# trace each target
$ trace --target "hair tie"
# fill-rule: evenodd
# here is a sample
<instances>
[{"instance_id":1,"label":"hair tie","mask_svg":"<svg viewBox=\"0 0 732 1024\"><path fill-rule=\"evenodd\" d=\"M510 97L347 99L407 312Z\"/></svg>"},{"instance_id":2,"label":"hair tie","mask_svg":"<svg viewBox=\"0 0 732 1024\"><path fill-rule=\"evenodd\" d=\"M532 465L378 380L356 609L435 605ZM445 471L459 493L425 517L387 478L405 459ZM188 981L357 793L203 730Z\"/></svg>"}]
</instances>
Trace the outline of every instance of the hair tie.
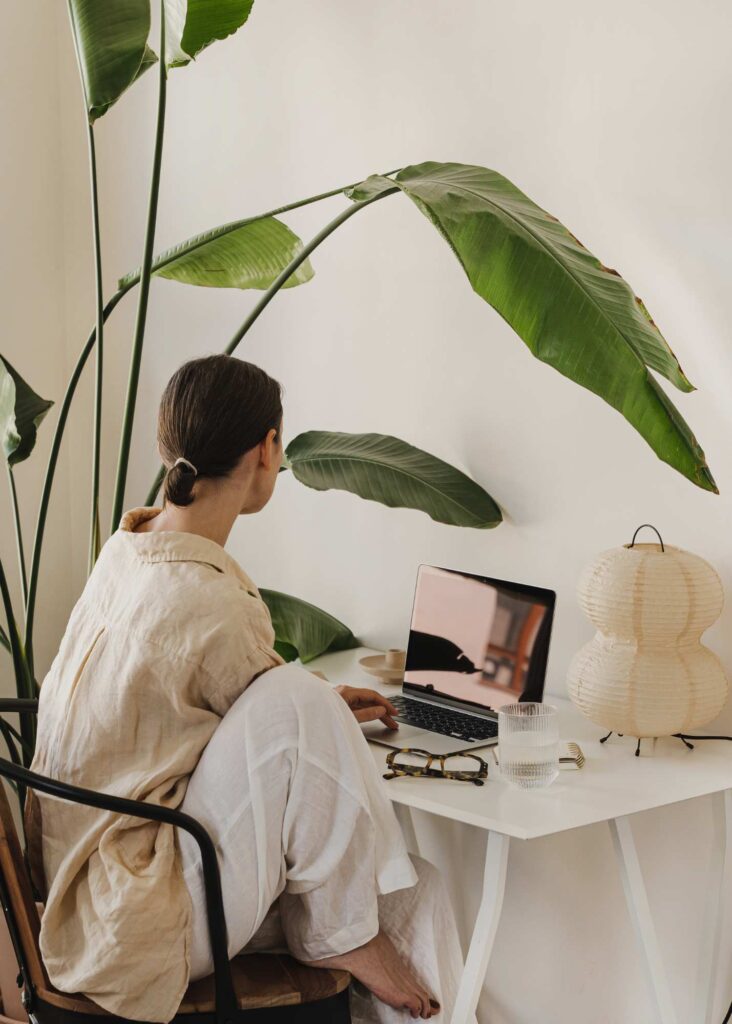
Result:
<instances>
[{"instance_id":1,"label":"hair tie","mask_svg":"<svg viewBox=\"0 0 732 1024\"><path fill-rule=\"evenodd\" d=\"M179 465L185 466L194 476L198 476L198 470L190 461L183 457L178 457L173 465L173 469L174 468Z\"/></svg>"}]
</instances>

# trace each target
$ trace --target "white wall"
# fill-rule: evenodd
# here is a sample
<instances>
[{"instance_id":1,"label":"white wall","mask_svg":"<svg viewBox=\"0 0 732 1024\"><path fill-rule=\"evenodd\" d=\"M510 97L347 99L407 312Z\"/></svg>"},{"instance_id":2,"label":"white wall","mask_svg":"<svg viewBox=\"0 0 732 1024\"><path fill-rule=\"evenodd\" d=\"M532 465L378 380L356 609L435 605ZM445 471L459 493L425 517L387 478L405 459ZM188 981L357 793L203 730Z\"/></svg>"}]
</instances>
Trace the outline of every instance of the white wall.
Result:
<instances>
[{"instance_id":1,"label":"white wall","mask_svg":"<svg viewBox=\"0 0 732 1024\"><path fill-rule=\"evenodd\" d=\"M722 496L703 493L659 461L618 414L532 358L504 321L474 295L449 249L405 197L393 197L356 216L315 255L316 280L277 299L238 353L261 364L286 386L286 436L311 428L394 433L462 467L490 491L506 511L506 524L491 532L451 529L413 511L389 510L345 494L311 492L285 476L264 513L237 526L229 547L259 584L292 592L332 610L373 646L404 644L417 563L423 561L552 586L560 593L549 689L562 695L568 658L592 631L575 606L574 587L581 568L597 551L628 541L636 524L652 521L669 541L708 557L732 588L732 556L727 527L732 501L729 322L730 140L729 6L718 0L692 5L676 0L588 5L580 0L514 4L401 0L369 5L259 2L245 31L204 53L193 67L171 73L157 249L224 221L426 158L472 162L497 168L558 217L606 264L617 268L642 296L699 392L674 396L706 450ZM514 847L504 917L480 1015L492 1024L645 1024L651 1015L606 829ZM635 825L681 1021L687 1020L710 836L709 808L701 802L642 816ZM141 503L154 468L154 415L159 392L172 370L187 357L221 349L257 298L234 291L194 290L164 281L154 282L127 505ZM150 160L155 81L151 72L98 126L108 287L139 260ZM65 108L62 181L67 358L79 348L92 319L82 121L75 104L68 37L59 35L58 78ZM106 481L111 482L134 303L128 298L110 326ZM72 467L74 556L84 558L87 451ZM481 838L453 833L452 859L468 866L477 900ZM308 238L344 204L336 199L290 216L293 228ZM730 611L707 636L732 671ZM37 132L47 110L36 96L22 130ZM423 822L425 842L444 863L433 828ZM465 928L475 907L469 889L463 895ZM50 187L33 180L33 204ZM85 423L77 421L74 437L82 444ZM729 707L718 725L732 730Z\"/></svg>"},{"instance_id":2,"label":"white wall","mask_svg":"<svg viewBox=\"0 0 732 1024\"><path fill-rule=\"evenodd\" d=\"M0 91L0 223L3 237L0 247L0 308L2 312L1 352L41 396L60 403L68 373L64 319L67 294L63 288L66 259L64 247L64 193L61 174L64 145L62 126L63 107L57 85L59 54L67 40L59 41L57 8L44 0L32 0L25 4L8 4L4 10L4 28L0 40L0 62L3 68L3 87ZM83 576L74 569L68 537L71 514L69 476L69 447L62 451L47 533L46 558L42 564L36 622L38 667L43 671L52 656ZM53 408L39 431L38 445L31 458L16 467L15 477L20 499L25 544L30 559L36 514L56 413ZM0 476L0 552L12 592L16 617L22 630L22 605L6 476ZM2 694L13 693L13 680L3 652Z\"/></svg>"}]
</instances>

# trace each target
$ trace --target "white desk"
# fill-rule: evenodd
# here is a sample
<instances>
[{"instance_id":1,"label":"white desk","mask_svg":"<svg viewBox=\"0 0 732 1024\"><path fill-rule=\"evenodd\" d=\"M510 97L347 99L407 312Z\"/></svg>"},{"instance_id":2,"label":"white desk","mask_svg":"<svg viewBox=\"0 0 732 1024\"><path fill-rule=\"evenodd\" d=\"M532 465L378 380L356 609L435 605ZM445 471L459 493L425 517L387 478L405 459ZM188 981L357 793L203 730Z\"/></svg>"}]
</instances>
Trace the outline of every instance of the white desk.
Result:
<instances>
[{"instance_id":1,"label":"white desk","mask_svg":"<svg viewBox=\"0 0 732 1024\"><path fill-rule=\"evenodd\" d=\"M725 900L724 881L732 827L732 750L726 742L701 742L690 752L680 740L643 741L642 755L635 758L631 744L614 738L604 745L598 741L603 732L583 718L569 702L550 698L560 711L561 737L579 741L587 760L583 770L562 772L553 785L541 791L524 791L503 782L488 750L482 753L492 766L485 787L434 780L402 778L384 783L400 819L409 846L416 852L416 840L410 814L411 808L478 827L488 833L482 895L451 1024L469 1024L473 1020L501 915L510 841L533 839L608 821L631 918L643 958L657 1024L678 1024L659 948L632 831L631 815L684 800L712 795L714 804L715 842L713 871L708 890L703 937L696 982L693 1024L717 1024L712 1017ZM389 696L399 692L398 687L381 686L358 665L358 658L371 651L363 648L324 656L308 664L308 669L321 672L332 682L373 687ZM370 745L377 768L384 770L386 748Z\"/></svg>"}]
</instances>

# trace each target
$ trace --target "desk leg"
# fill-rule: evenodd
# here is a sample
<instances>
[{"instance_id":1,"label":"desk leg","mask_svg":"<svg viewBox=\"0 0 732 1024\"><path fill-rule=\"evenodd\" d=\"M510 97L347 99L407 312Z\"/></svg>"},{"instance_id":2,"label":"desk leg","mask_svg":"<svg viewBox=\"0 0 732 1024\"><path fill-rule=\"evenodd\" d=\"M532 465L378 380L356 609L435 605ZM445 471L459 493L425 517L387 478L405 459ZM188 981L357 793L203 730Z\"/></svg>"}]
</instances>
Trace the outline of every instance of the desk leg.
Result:
<instances>
[{"instance_id":1,"label":"desk leg","mask_svg":"<svg viewBox=\"0 0 732 1024\"><path fill-rule=\"evenodd\" d=\"M695 995L694 1016L695 1024L710 1024L717 1019L713 1015L718 976L720 948L724 912L727 905L726 894L729 849L732 845L732 790L727 790L712 795L714 835L712 857L709 873L710 883L707 890L697 982ZM729 1000L729 992L726 988L727 996Z\"/></svg>"},{"instance_id":2,"label":"desk leg","mask_svg":"<svg viewBox=\"0 0 732 1024\"><path fill-rule=\"evenodd\" d=\"M505 889L509 843L509 837L495 832L488 832L482 896L457 996L451 1024L471 1024L475 1019L475 1012L485 977L501 914Z\"/></svg>"},{"instance_id":3,"label":"desk leg","mask_svg":"<svg viewBox=\"0 0 732 1024\"><path fill-rule=\"evenodd\" d=\"M419 856L419 846L414 825L413 816L411 808L407 805L394 802L392 805L396 816L402 831L406 846L409 853Z\"/></svg>"},{"instance_id":4,"label":"desk leg","mask_svg":"<svg viewBox=\"0 0 732 1024\"><path fill-rule=\"evenodd\" d=\"M632 833L629 816L622 816L609 822L630 916L644 959L645 971L653 999L655 1024L676 1024L677 1019L661 957L646 890Z\"/></svg>"}]
</instances>

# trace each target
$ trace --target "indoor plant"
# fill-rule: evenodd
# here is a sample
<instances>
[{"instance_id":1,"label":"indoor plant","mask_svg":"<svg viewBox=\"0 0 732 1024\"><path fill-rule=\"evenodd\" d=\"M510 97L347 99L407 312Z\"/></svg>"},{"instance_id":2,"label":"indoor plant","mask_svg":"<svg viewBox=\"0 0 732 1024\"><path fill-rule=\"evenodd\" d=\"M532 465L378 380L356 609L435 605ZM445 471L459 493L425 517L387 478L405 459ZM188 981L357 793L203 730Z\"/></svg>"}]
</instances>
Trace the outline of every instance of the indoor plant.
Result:
<instances>
[{"instance_id":1,"label":"indoor plant","mask_svg":"<svg viewBox=\"0 0 732 1024\"><path fill-rule=\"evenodd\" d=\"M566 228L497 172L466 164L428 162L380 175L215 228L154 256L154 245L169 70L185 66L204 48L247 22L253 0L160 0L160 61L148 45L151 23L150 0L116 0L113 8L90 0L70 0L69 7L87 112L96 278L96 321L72 374L57 420L27 568L12 472L33 451L36 429L50 407L0 356L0 422L11 485L25 623L14 611L2 566L0 586L7 623L0 640L11 654L18 693L27 697L37 692L33 644L39 566L53 480L70 405L86 361L95 354L96 388L92 433L93 461L89 566L93 565L103 538L99 515L99 467L105 321L128 292L138 289L138 303L113 502L112 528L116 527L123 505L151 279L154 275L197 286L262 289L263 296L225 348L232 353L280 289L305 284L313 275L308 257L348 218L391 195L406 195L433 224L458 256L474 290L505 318L535 355L621 411L660 457L703 489L717 490L699 445L651 371L657 371L684 392L693 389L645 308L625 282L591 255ZM421 509L440 522L485 528L499 525L502 513L488 493L458 470L398 439L378 434L350 434L309 431L295 439L287 448L289 468L301 482L318 489L341 488L382 503ZM157 121L148 213L141 266L120 280L112 296L104 303L94 124L140 76L157 64L158 83ZM326 649L355 645L356 639L347 627L307 603L265 590L282 652L309 658ZM278 217L289 211L340 193L351 202L305 246ZM19 734L2 725L14 755L27 762L33 750L33 727L26 723ZM161 479L159 474L146 499L154 501Z\"/></svg>"},{"instance_id":2,"label":"indoor plant","mask_svg":"<svg viewBox=\"0 0 732 1024\"><path fill-rule=\"evenodd\" d=\"M0 585L7 622L0 639L10 653L19 694L36 693L33 640L39 566L56 464L69 410L83 366L94 354L97 384L91 440L93 455L90 566L104 537L99 520L99 444L103 377L104 323L125 294L137 288L139 300L114 502L113 526L123 502L151 276L156 275L195 285L262 288L265 295L229 344L233 351L280 288L306 283L312 273L307 260L316 247L351 216L390 196L406 195L428 216L456 252L475 290L504 316L536 355L618 408L664 459L703 488L714 490L713 481L692 435L649 371L659 371L683 391L691 387L640 303L619 278L600 264L559 224L494 171L455 164L424 164L326 193L346 195L353 202L305 247L278 218L290 210L325 197L316 196L218 228L154 257L154 241L168 70L182 66L205 46L235 30L248 19L252 0L168 0L161 4L163 60L158 63L158 119L149 213L140 270L128 275L104 304L93 124L157 60L147 43L151 24L149 0L115 0L113 5L91 0L73 0L70 6L88 116L97 288L96 324L83 350L59 411L28 567L24 558L13 471L33 450L36 429L49 407L6 362L0 366L0 424L14 505L23 609L13 610L1 566ZM492 526L500 522L500 510L482 489L450 467L392 438L307 432L289 447L293 472L309 486L346 488L388 504L412 504L438 519L459 525ZM267 593L274 615L281 649L307 657L329 647L356 642L347 628L300 601ZM34 736L29 726L20 734L3 725L15 756L29 761Z\"/></svg>"}]
</instances>

